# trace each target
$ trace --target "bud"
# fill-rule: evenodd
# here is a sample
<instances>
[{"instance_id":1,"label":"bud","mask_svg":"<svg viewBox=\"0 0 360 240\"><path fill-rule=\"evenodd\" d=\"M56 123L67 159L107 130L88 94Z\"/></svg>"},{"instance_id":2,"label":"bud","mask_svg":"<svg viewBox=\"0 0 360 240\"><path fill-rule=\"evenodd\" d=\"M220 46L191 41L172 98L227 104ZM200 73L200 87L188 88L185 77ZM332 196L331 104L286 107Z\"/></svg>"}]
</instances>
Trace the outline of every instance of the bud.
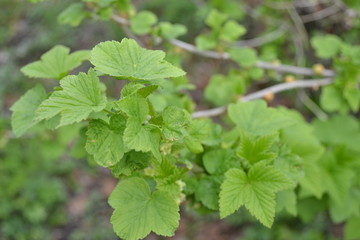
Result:
<instances>
[{"instance_id":1,"label":"bud","mask_svg":"<svg viewBox=\"0 0 360 240\"><path fill-rule=\"evenodd\" d=\"M274 94L271 92L267 93L264 97L264 98L267 102L271 102L274 98Z\"/></svg>"},{"instance_id":2,"label":"bud","mask_svg":"<svg viewBox=\"0 0 360 240\"><path fill-rule=\"evenodd\" d=\"M296 81L295 77L291 75L286 75L285 80L286 83L291 83Z\"/></svg>"},{"instance_id":3,"label":"bud","mask_svg":"<svg viewBox=\"0 0 360 240\"><path fill-rule=\"evenodd\" d=\"M312 68L314 73L317 75L323 75L324 69L325 69L323 65L321 64L314 64Z\"/></svg>"}]
</instances>

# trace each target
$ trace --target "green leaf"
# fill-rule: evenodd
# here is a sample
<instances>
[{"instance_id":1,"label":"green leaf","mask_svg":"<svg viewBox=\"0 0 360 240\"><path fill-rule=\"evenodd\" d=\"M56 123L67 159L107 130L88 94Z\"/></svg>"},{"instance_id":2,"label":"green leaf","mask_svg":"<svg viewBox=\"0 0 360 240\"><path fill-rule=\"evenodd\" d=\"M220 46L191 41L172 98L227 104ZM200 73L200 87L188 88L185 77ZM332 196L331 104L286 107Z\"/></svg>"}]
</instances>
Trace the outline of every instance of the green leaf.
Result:
<instances>
[{"instance_id":1,"label":"green leaf","mask_svg":"<svg viewBox=\"0 0 360 240\"><path fill-rule=\"evenodd\" d=\"M194 138L190 136L186 136L184 139L185 146L192 152L196 154L200 153L204 151L204 149L200 142Z\"/></svg>"},{"instance_id":2,"label":"green leaf","mask_svg":"<svg viewBox=\"0 0 360 240\"><path fill-rule=\"evenodd\" d=\"M110 120L110 125L101 120L92 120L89 125L87 133L87 141L85 146L88 153L94 156L94 160L100 165L106 167L112 166L119 162L123 156L125 151L122 136L123 138L123 132L125 128L126 123L126 119L121 115L113 115Z\"/></svg>"},{"instance_id":3,"label":"green leaf","mask_svg":"<svg viewBox=\"0 0 360 240\"><path fill-rule=\"evenodd\" d=\"M164 60L165 54L163 51L157 50L148 50L140 47L135 40L124 38L121 42L109 41L101 43L95 46L91 53L91 61L97 71L122 79L139 80L152 80L162 78L178 77L184 75L185 72Z\"/></svg>"},{"instance_id":4,"label":"green leaf","mask_svg":"<svg viewBox=\"0 0 360 240\"><path fill-rule=\"evenodd\" d=\"M322 88L322 90L320 98L320 104L323 109L329 112L339 111L340 112L344 113L348 111L348 107L346 102L342 95L341 91L338 87L331 85L330 86L326 86Z\"/></svg>"},{"instance_id":5,"label":"green leaf","mask_svg":"<svg viewBox=\"0 0 360 240\"><path fill-rule=\"evenodd\" d=\"M149 166L150 161L152 157L151 153L137 152L132 150L124 155L124 157L118 163L113 166L110 167L111 170L113 175L118 178L123 175L128 176L132 175L135 171L141 170Z\"/></svg>"},{"instance_id":6,"label":"green leaf","mask_svg":"<svg viewBox=\"0 0 360 240\"><path fill-rule=\"evenodd\" d=\"M220 191L221 179L217 177L214 177L206 176L201 178L197 184L197 187L195 191L195 196L196 200L201 202L208 208L214 210L218 210L219 208L218 204Z\"/></svg>"},{"instance_id":7,"label":"green leaf","mask_svg":"<svg viewBox=\"0 0 360 240\"><path fill-rule=\"evenodd\" d=\"M207 50L215 48L217 44L216 40L211 35L207 35L203 34L196 37L195 41L197 48L199 48L201 50Z\"/></svg>"},{"instance_id":8,"label":"green leaf","mask_svg":"<svg viewBox=\"0 0 360 240\"><path fill-rule=\"evenodd\" d=\"M237 21L229 20L231 21L227 21L221 30L221 32L219 38L225 41L233 41L237 39L246 33L246 29L241 25L236 22Z\"/></svg>"},{"instance_id":9,"label":"green leaf","mask_svg":"<svg viewBox=\"0 0 360 240\"><path fill-rule=\"evenodd\" d=\"M102 110L106 107L107 100L103 91L104 86L100 82L94 70L90 69L88 74L82 73L75 75L71 75L64 78L60 81L60 83L62 90L55 91L51 96L40 105L36 112L37 118L38 120L49 119L59 114L61 115L60 124L56 127L58 127L78 122L85 119L93 112L98 112Z\"/></svg>"},{"instance_id":10,"label":"green leaf","mask_svg":"<svg viewBox=\"0 0 360 240\"><path fill-rule=\"evenodd\" d=\"M149 113L149 108L147 102L145 98L139 95L132 95L125 98L123 98L118 102L117 103L117 107L118 105L119 109L126 113L128 116L132 121L136 121L140 123L142 123L146 121L148 113Z\"/></svg>"},{"instance_id":11,"label":"green leaf","mask_svg":"<svg viewBox=\"0 0 360 240\"><path fill-rule=\"evenodd\" d=\"M45 90L42 86L38 84L33 88L29 90L10 108L13 113L11 119L11 123L13 131L15 136L19 137L25 133L29 129L38 123L41 120L35 119L35 111L39 106L46 98L46 94Z\"/></svg>"},{"instance_id":12,"label":"green leaf","mask_svg":"<svg viewBox=\"0 0 360 240\"><path fill-rule=\"evenodd\" d=\"M164 111L162 115L164 125L163 126L163 133L166 138L170 140L177 140L182 138L186 133L185 127L190 123L191 119L191 118L190 114L183 109L173 106L168 106Z\"/></svg>"},{"instance_id":13,"label":"green leaf","mask_svg":"<svg viewBox=\"0 0 360 240\"><path fill-rule=\"evenodd\" d=\"M222 75L216 74L212 76L209 83L206 88L204 93L206 100L216 105L217 106L221 106L226 105L232 102L235 102L245 90L245 81L243 77L238 74L234 72L226 76Z\"/></svg>"},{"instance_id":14,"label":"green leaf","mask_svg":"<svg viewBox=\"0 0 360 240\"><path fill-rule=\"evenodd\" d=\"M127 147L136 151L148 152L152 152L156 158L160 158L159 148L160 140L160 132L158 128L152 125L142 125L136 121L132 121L130 118L127 122L126 128L124 134L124 141Z\"/></svg>"},{"instance_id":15,"label":"green leaf","mask_svg":"<svg viewBox=\"0 0 360 240\"><path fill-rule=\"evenodd\" d=\"M220 205L220 216L223 218L231 214L237 210L243 205L249 210L251 214L255 216L261 223L270 228L273 222L275 214L275 208L276 204L275 199L275 193L287 189L292 188L293 186L292 182L279 171L272 167L260 163L253 166L250 170L248 174L239 169L232 168L225 174L226 178L221 186L220 199L219 203Z\"/></svg>"},{"instance_id":16,"label":"green leaf","mask_svg":"<svg viewBox=\"0 0 360 240\"><path fill-rule=\"evenodd\" d=\"M131 18L130 27L132 31L136 34L140 35L144 35L150 33L151 30L153 25L157 22L157 18L156 15L151 12L147 11L141 11L133 17Z\"/></svg>"},{"instance_id":17,"label":"green leaf","mask_svg":"<svg viewBox=\"0 0 360 240\"><path fill-rule=\"evenodd\" d=\"M111 222L116 233L120 237L127 240L132 240L143 239L152 231L159 235L166 236L172 236L179 223L179 208L174 199L171 198L167 192L158 190L154 192L151 192L148 183L142 178L135 177L122 180L117 186L110 196L109 203L115 210L111 218Z\"/></svg>"},{"instance_id":18,"label":"green leaf","mask_svg":"<svg viewBox=\"0 0 360 240\"><path fill-rule=\"evenodd\" d=\"M283 190L285 191L281 191L276 194L276 200L277 204L276 208L276 212L279 212L284 209L285 210L292 215L295 216L297 215L297 197L294 191L295 190Z\"/></svg>"},{"instance_id":19,"label":"green leaf","mask_svg":"<svg viewBox=\"0 0 360 240\"><path fill-rule=\"evenodd\" d=\"M241 139L241 141L239 147L237 151L237 155L248 161L251 164L264 160L271 160L275 158L276 157L276 153L270 151L271 148L275 141L277 137L277 134L275 134L267 135L256 138L254 138L246 134L242 134Z\"/></svg>"},{"instance_id":20,"label":"green leaf","mask_svg":"<svg viewBox=\"0 0 360 240\"><path fill-rule=\"evenodd\" d=\"M331 145L344 145L348 148L359 152L360 132L359 120L351 116L341 115L336 115L331 118L325 121L315 120L313 121L314 131L315 136L322 142Z\"/></svg>"},{"instance_id":21,"label":"green leaf","mask_svg":"<svg viewBox=\"0 0 360 240\"><path fill-rule=\"evenodd\" d=\"M345 240L355 240L360 238L360 227L359 229L360 223L360 217L359 216L351 218L346 222L344 230L345 234Z\"/></svg>"},{"instance_id":22,"label":"green leaf","mask_svg":"<svg viewBox=\"0 0 360 240\"><path fill-rule=\"evenodd\" d=\"M279 110L272 108L267 108L266 103L260 99L256 101L246 102L241 102L234 104L230 104L228 108L228 113L230 118L239 128L245 132L256 135L261 135L270 134L280 129L294 124L296 121L295 119Z\"/></svg>"},{"instance_id":23,"label":"green leaf","mask_svg":"<svg viewBox=\"0 0 360 240\"><path fill-rule=\"evenodd\" d=\"M343 95L349 105L349 106L353 112L357 112L359 110L360 104L360 89L358 88L346 88L346 86L343 92Z\"/></svg>"},{"instance_id":24,"label":"green leaf","mask_svg":"<svg viewBox=\"0 0 360 240\"><path fill-rule=\"evenodd\" d=\"M168 22L163 22L159 24L160 33L164 38L169 39L174 39L187 33L187 29L184 25L178 24L172 24Z\"/></svg>"},{"instance_id":25,"label":"green leaf","mask_svg":"<svg viewBox=\"0 0 360 240\"><path fill-rule=\"evenodd\" d=\"M240 65L244 67L250 67L256 64L257 60L257 54L255 50L250 48L232 48L229 53L230 53L231 58L235 61Z\"/></svg>"},{"instance_id":26,"label":"green leaf","mask_svg":"<svg viewBox=\"0 0 360 240\"><path fill-rule=\"evenodd\" d=\"M236 158L233 150L227 149L214 149L216 150L207 151L203 156L203 163L206 170L209 174L216 175L223 175L228 169L236 167L240 167L240 163L238 159Z\"/></svg>"},{"instance_id":27,"label":"green leaf","mask_svg":"<svg viewBox=\"0 0 360 240\"><path fill-rule=\"evenodd\" d=\"M342 43L340 38L334 35L327 35L323 36L316 36L311 39L311 45L315 48L316 54L318 57L323 58L330 58L335 57L340 49Z\"/></svg>"},{"instance_id":28,"label":"green leaf","mask_svg":"<svg viewBox=\"0 0 360 240\"><path fill-rule=\"evenodd\" d=\"M74 27L78 26L83 20L83 19L87 17L87 13L88 12L84 11L84 5L81 3L74 3L69 6L69 7L62 11L58 17L58 22L61 24L68 24Z\"/></svg>"},{"instance_id":29,"label":"green leaf","mask_svg":"<svg viewBox=\"0 0 360 240\"><path fill-rule=\"evenodd\" d=\"M213 9L209 14L206 19L206 21L205 21L207 25L215 29L217 29L221 27L221 26L225 21L228 18L227 15L222 13L215 9Z\"/></svg>"},{"instance_id":30,"label":"green leaf","mask_svg":"<svg viewBox=\"0 0 360 240\"><path fill-rule=\"evenodd\" d=\"M41 56L41 60L29 64L23 67L21 70L26 76L34 78L47 78L60 79L67 75L71 70L79 66L81 63L89 58L89 51L85 50L77 51L69 55L70 49L61 45L57 45L47 52Z\"/></svg>"}]
</instances>

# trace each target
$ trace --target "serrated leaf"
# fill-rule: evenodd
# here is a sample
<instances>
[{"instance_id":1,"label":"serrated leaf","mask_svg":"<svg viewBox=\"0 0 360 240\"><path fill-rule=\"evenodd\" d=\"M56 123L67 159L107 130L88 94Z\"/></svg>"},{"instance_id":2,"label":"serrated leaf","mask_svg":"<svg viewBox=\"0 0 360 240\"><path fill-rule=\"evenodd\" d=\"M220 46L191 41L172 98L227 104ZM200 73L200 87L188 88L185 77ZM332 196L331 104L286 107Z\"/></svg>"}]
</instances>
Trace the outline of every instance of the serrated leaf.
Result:
<instances>
[{"instance_id":1,"label":"serrated leaf","mask_svg":"<svg viewBox=\"0 0 360 240\"><path fill-rule=\"evenodd\" d=\"M297 122L295 119L279 110L272 108L267 108L266 103L260 99L256 101L246 102L241 102L234 104L230 104L228 108L228 113L230 118L239 128L245 132L256 135L263 135L270 134L282 128L292 125Z\"/></svg>"},{"instance_id":2,"label":"serrated leaf","mask_svg":"<svg viewBox=\"0 0 360 240\"><path fill-rule=\"evenodd\" d=\"M200 142L194 138L190 136L185 136L184 139L184 143L187 148L192 152L196 154L200 153L204 151L204 149Z\"/></svg>"},{"instance_id":3,"label":"serrated leaf","mask_svg":"<svg viewBox=\"0 0 360 240\"><path fill-rule=\"evenodd\" d=\"M225 173L228 169L236 167L240 167L240 163L238 159L236 158L235 157L234 151L229 149L214 149L216 150L211 150L206 152L203 156L203 163L206 170L209 174L214 175L221 175Z\"/></svg>"},{"instance_id":4,"label":"serrated leaf","mask_svg":"<svg viewBox=\"0 0 360 240\"><path fill-rule=\"evenodd\" d=\"M220 187L221 183L221 179L217 177L204 176L206 177L203 177L198 181L197 186L195 192L195 197L197 201L201 201L207 208L214 210L218 210L219 208L218 204L219 198Z\"/></svg>"},{"instance_id":5,"label":"serrated leaf","mask_svg":"<svg viewBox=\"0 0 360 240\"><path fill-rule=\"evenodd\" d=\"M341 115L336 115L325 121L314 120L312 124L314 128L314 135L322 142L331 145L344 145L348 148L357 151L359 150L360 134L360 127L359 123L357 119L351 116Z\"/></svg>"},{"instance_id":6,"label":"serrated leaf","mask_svg":"<svg viewBox=\"0 0 360 240\"><path fill-rule=\"evenodd\" d=\"M142 123L146 121L148 113L149 113L149 108L147 102L145 98L139 95L135 94L122 99L121 100L117 102L117 105L121 111L125 112L131 119L131 121L136 121L140 123Z\"/></svg>"},{"instance_id":7,"label":"serrated leaf","mask_svg":"<svg viewBox=\"0 0 360 240\"><path fill-rule=\"evenodd\" d=\"M196 46L198 48L201 50L207 50L215 48L217 44L216 39L211 35L206 34L202 34L202 35L197 36L195 40Z\"/></svg>"},{"instance_id":8,"label":"serrated leaf","mask_svg":"<svg viewBox=\"0 0 360 240\"><path fill-rule=\"evenodd\" d=\"M60 83L62 90L53 92L51 96L40 105L36 112L37 120L49 119L59 114L61 115L60 124L56 127L58 127L78 122L85 119L93 112L98 112L102 110L106 107L107 100L103 90L104 86L100 82L94 70L90 69L88 74L83 73L68 76L61 80Z\"/></svg>"},{"instance_id":9,"label":"serrated leaf","mask_svg":"<svg viewBox=\"0 0 360 240\"><path fill-rule=\"evenodd\" d=\"M340 49L341 45L341 39L338 37L334 35L327 35L323 36L316 36L311 39L311 45L315 48L317 56L323 58L330 58L335 57Z\"/></svg>"},{"instance_id":10,"label":"serrated leaf","mask_svg":"<svg viewBox=\"0 0 360 240\"><path fill-rule=\"evenodd\" d=\"M170 140L176 140L180 139L184 136L186 132L185 127L190 123L191 119L191 118L190 114L183 109L173 106L168 106L168 107L164 109L162 116L164 125L163 126L163 133L166 138Z\"/></svg>"},{"instance_id":11,"label":"serrated leaf","mask_svg":"<svg viewBox=\"0 0 360 240\"><path fill-rule=\"evenodd\" d=\"M117 186L110 196L109 203L115 210L111 218L111 222L116 233L120 237L127 240L132 240L143 239L152 231L159 235L166 236L172 236L179 223L179 208L174 199L171 198L167 192L158 190L154 192L151 192L148 183L142 178L135 177L122 180Z\"/></svg>"},{"instance_id":12,"label":"serrated leaf","mask_svg":"<svg viewBox=\"0 0 360 240\"><path fill-rule=\"evenodd\" d=\"M11 119L11 123L13 131L15 136L19 137L25 133L29 129L38 123L41 120L35 119L35 111L39 106L46 98L46 94L45 90L42 86L38 84L33 88L29 90L10 108L13 113Z\"/></svg>"},{"instance_id":13,"label":"serrated leaf","mask_svg":"<svg viewBox=\"0 0 360 240\"><path fill-rule=\"evenodd\" d=\"M90 51L86 50L77 51L69 55L70 49L61 45L57 45L47 52L41 56L41 60L29 64L23 67L21 70L26 76L34 78L47 78L60 79L67 75L71 70L77 67L84 61L88 59Z\"/></svg>"},{"instance_id":14,"label":"serrated leaf","mask_svg":"<svg viewBox=\"0 0 360 240\"><path fill-rule=\"evenodd\" d=\"M151 30L153 25L157 22L157 18L155 14L151 12L147 11L141 11L133 17L131 18L130 25L131 30L136 34L140 35L144 35L150 33Z\"/></svg>"},{"instance_id":15,"label":"serrated leaf","mask_svg":"<svg viewBox=\"0 0 360 240\"><path fill-rule=\"evenodd\" d=\"M160 33L164 38L169 39L173 39L177 38L182 35L186 34L187 30L187 29L184 25L180 24L172 24L168 22L163 22L159 24Z\"/></svg>"},{"instance_id":16,"label":"serrated leaf","mask_svg":"<svg viewBox=\"0 0 360 240\"><path fill-rule=\"evenodd\" d=\"M185 72L164 60L165 54L163 51L157 50L148 50L140 47L135 40L124 38L121 42L109 41L101 43L95 46L91 53L91 62L95 67L95 69L101 72L121 79L140 80L152 80L162 78L178 77L184 75Z\"/></svg>"},{"instance_id":17,"label":"serrated leaf","mask_svg":"<svg viewBox=\"0 0 360 240\"><path fill-rule=\"evenodd\" d=\"M128 176L132 175L135 171L141 170L145 168L149 165L151 158L152 158L151 153L137 152L132 150L124 155L124 157L118 163L113 166L110 167L111 170L113 175L118 178L122 175Z\"/></svg>"},{"instance_id":18,"label":"serrated leaf","mask_svg":"<svg viewBox=\"0 0 360 240\"><path fill-rule=\"evenodd\" d=\"M125 150L123 140L123 133L126 124L126 120L123 116L119 115L113 115L110 120L110 125L101 120L92 120L89 125L87 133L87 141L85 146L88 153L94 156L94 160L100 165L106 167L113 166L122 159Z\"/></svg>"},{"instance_id":19,"label":"serrated leaf","mask_svg":"<svg viewBox=\"0 0 360 240\"><path fill-rule=\"evenodd\" d=\"M349 107L348 107L346 102L342 95L341 89L335 86L331 85L330 86L326 86L322 88L322 90L320 98L320 104L323 109L329 112L339 111L340 112L345 113L347 112Z\"/></svg>"},{"instance_id":20,"label":"serrated leaf","mask_svg":"<svg viewBox=\"0 0 360 240\"><path fill-rule=\"evenodd\" d=\"M246 134L242 134L240 143L239 147L237 151L237 155L248 161L251 165L262 160L271 160L275 158L276 157L276 153L270 151L271 147L274 143L276 139L277 135L278 134L275 134L267 135L256 138L254 138Z\"/></svg>"},{"instance_id":21,"label":"serrated leaf","mask_svg":"<svg viewBox=\"0 0 360 240\"><path fill-rule=\"evenodd\" d=\"M152 152L156 158L160 158L159 148L160 140L160 132L158 128L152 125L142 125L136 121L132 121L130 118L127 122L126 128L124 134L124 141L127 147L134 150L138 151L147 152Z\"/></svg>"},{"instance_id":22,"label":"serrated leaf","mask_svg":"<svg viewBox=\"0 0 360 240\"><path fill-rule=\"evenodd\" d=\"M297 197L294 191L295 190L283 190L285 191L281 191L276 194L276 203L277 201L276 211L279 212L284 209L285 210L292 215L295 216L297 215Z\"/></svg>"},{"instance_id":23,"label":"serrated leaf","mask_svg":"<svg viewBox=\"0 0 360 240\"><path fill-rule=\"evenodd\" d=\"M240 65L244 67L250 67L256 64L257 59L257 55L255 50L250 48L232 48L229 53L230 53L231 58L235 61Z\"/></svg>"},{"instance_id":24,"label":"serrated leaf","mask_svg":"<svg viewBox=\"0 0 360 240\"><path fill-rule=\"evenodd\" d=\"M226 22L221 30L220 36L220 39L227 41L233 41L237 39L246 33L246 29L241 25L236 22L236 21L231 20Z\"/></svg>"},{"instance_id":25,"label":"serrated leaf","mask_svg":"<svg viewBox=\"0 0 360 240\"><path fill-rule=\"evenodd\" d=\"M275 193L279 191L291 188L293 186L292 182L279 171L270 166L266 166L260 163L254 165L247 174L243 170L232 168L225 174L226 178L221 186L220 199L219 203L220 205L220 216L223 218L238 210L243 205L263 224L268 227L271 227L274 219L276 202L275 201Z\"/></svg>"},{"instance_id":26,"label":"serrated leaf","mask_svg":"<svg viewBox=\"0 0 360 240\"><path fill-rule=\"evenodd\" d=\"M74 3L69 6L69 7L62 11L58 17L58 22L61 24L68 24L74 27L78 26L82 21L83 19L87 17L87 13L88 12L84 11L84 5L81 3Z\"/></svg>"},{"instance_id":27,"label":"serrated leaf","mask_svg":"<svg viewBox=\"0 0 360 240\"><path fill-rule=\"evenodd\" d=\"M228 17L227 15L222 13L215 9L212 9L208 16L207 15L206 21L205 21L207 25L212 27L212 28L216 29L220 28L220 27L225 21Z\"/></svg>"}]
</instances>

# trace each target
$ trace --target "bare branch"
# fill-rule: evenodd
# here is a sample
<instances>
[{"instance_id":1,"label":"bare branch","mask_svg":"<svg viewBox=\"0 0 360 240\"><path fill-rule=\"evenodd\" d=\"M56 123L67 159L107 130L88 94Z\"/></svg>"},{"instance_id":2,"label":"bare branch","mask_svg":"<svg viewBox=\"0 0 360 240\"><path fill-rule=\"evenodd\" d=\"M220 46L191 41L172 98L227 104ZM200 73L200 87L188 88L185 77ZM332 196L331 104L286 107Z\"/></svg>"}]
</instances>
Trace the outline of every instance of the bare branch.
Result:
<instances>
[{"instance_id":1,"label":"bare branch","mask_svg":"<svg viewBox=\"0 0 360 240\"><path fill-rule=\"evenodd\" d=\"M330 78L324 78L326 79L306 80L299 80L294 82L288 83L283 83L272 86L253 93L248 94L239 99L239 101L245 102L253 100L262 98L268 94L271 93L275 94L284 91L291 89L302 88L309 88L321 86L328 85L332 83L332 79ZM223 106L217 108L206 110L194 112L192 115L193 118L212 117L217 116L222 114L226 111L227 107L228 106Z\"/></svg>"},{"instance_id":2,"label":"bare branch","mask_svg":"<svg viewBox=\"0 0 360 240\"><path fill-rule=\"evenodd\" d=\"M341 6L340 6L336 3L331 6L323 9L319 11L309 14L301 16L302 21L305 23L311 22L313 21L317 21L333 15L337 13L342 10Z\"/></svg>"},{"instance_id":3,"label":"bare branch","mask_svg":"<svg viewBox=\"0 0 360 240\"><path fill-rule=\"evenodd\" d=\"M277 29L276 30L266 34L262 36L251 39L237 41L235 44L240 47L257 47L273 41L279 38L285 34L286 24L283 24Z\"/></svg>"}]
</instances>

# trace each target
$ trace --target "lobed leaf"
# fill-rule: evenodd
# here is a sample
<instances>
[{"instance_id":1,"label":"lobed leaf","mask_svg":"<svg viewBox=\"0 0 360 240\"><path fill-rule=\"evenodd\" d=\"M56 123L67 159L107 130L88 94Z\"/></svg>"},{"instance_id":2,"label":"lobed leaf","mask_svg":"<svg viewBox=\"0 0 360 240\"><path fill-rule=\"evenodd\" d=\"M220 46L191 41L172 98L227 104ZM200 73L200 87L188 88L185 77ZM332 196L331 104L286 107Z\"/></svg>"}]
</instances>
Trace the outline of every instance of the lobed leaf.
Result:
<instances>
[{"instance_id":1,"label":"lobed leaf","mask_svg":"<svg viewBox=\"0 0 360 240\"><path fill-rule=\"evenodd\" d=\"M100 82L94 70L90 69L88 74L82 73L75 75L71 75L66 77L60 81L61 90L53 92L51 96L40 105L36 112L36 120L49 119L59 114L61 115L60 124L56 127L67 125L78 122L85 119L93 112L98 112L102 110L106 107L107 100L103 90L103 86Z\"/></svg>"},{"instance_id":2,"label":"lobed leaf","mask_svg":"<svg viewBox=\"0 0 360 240\"><path fill-rule=\"evenodd\" d=\"M135 40L124 38L121 42L111 41L104 42L97 45L95 47L91 52L91 62L95 67L95 69L101 72L121 79L140 80L152 80L162 78L178 77L184 75L185 72L164 60L165 54L163 51L155 50L148 50L140 47Z\"/></svg>"},{"instance_id":3,"label":"lobed leaf","mask_svg":"<svg viewBox=\"0 0 360 240\"><path fill-rule=\"evenodd\" d=\"M51 78L59 80L65 76L73 69L79 66L81 63L89 58L89 51L85 50L77 51L69 55L70 49L61 45L57 45L47 52L41 56L41 60L31 63L23 67L21 70L26 76L34 78Z\"/></svg>"}]
</instances>

